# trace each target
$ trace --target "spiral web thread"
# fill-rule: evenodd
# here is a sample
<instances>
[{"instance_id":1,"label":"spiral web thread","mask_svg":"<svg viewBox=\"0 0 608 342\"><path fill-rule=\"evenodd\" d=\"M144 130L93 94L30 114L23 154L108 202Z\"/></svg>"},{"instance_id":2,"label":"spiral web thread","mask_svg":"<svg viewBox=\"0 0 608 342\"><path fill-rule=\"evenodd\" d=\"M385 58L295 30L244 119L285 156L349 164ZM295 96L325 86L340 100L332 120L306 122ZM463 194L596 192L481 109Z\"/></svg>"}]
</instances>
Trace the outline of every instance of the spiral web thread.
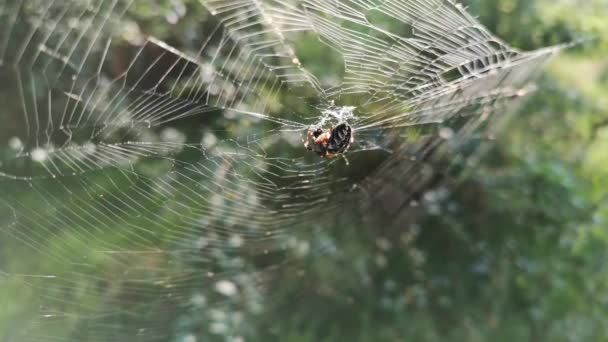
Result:
<instances>
[{"instance_id":1,"label":"spiral web thread","mask_svg":"<svg viewBox=\"0 0 608 342\"><path fill-rule=\"evenodd\" d=\"M0 245L4 251L0 267L0 281L29 289L13 299L20 309L6 311L5 321L28 317L6 335L16 340L107 340L137 336L143 340L164 340L176 335L169 308L201 318L203 329L192 327L192 337L209 333L238 337L244 314L262 311L270 273L315 250L309 238L322 218L344 214L344 205L378 200L384 209L395 216L403 206L383 203L382 198L398 196L407 204L431 177L431 161L448 160L447 167L469 163L471 157L462 148L489 139L500 129L508 105L530 92L529 82L547 59L562 48L558 47L519 53L492 35L458 4L447 0L313 0L295 1L217 0L189 3L173 2L172 16L200 15L201 27L188 40L173 44L145 32L136 15L145 2L116 0L64 1L0 0L0 65L2 116L6 128L0 129L3 159L0 169ZM305 151L300 140L310 126L326 127L346 120L355 132L355 143L348 152L348 164L342 158L322 159ZM305 39L342 59L341 69L329 76L311 72L330 55L312 56L299 45ZM32 264L22 260L33 257L40 262ZM133 318L131 324L123 324L125 315Z\"/></svg>"}]
</instances>

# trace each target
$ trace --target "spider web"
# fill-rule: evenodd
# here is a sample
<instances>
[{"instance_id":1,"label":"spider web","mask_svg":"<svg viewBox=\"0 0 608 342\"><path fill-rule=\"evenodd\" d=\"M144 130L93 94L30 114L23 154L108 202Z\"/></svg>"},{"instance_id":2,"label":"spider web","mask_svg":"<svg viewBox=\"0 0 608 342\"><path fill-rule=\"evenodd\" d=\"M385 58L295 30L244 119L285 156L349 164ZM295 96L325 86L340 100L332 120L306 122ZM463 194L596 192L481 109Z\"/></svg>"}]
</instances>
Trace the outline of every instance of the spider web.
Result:
<instances>
[{"instance_id":1,"label":"spider web","mask_svg":"<svg viewBox=\"0 0 608 342\"><path fill-rule=\"evenodd\" d=\"M479 152L500 130L514 104L532 89L529 83L546 60L562 48L556 47L530 52L518 52L492 35L457 3L448 0L290 1L252 0L175 1L151 23L140 15L154 5L144 1L102 0L80 1L0 0L0 99L2 106L0 196L0 282L21 290L7 300L5 336L8 340L162 340L210 336L242 337L245 316L263 311L265 294L272 291L272 273L291 268L306 255L322 253L332 247L315 244L314 233L339 224L346 230L365 215L398 218L426 189L474 164ZM344 158L323 159L304 150L301 140L310 126L326 128L345 121L352 127L356 140ZM186 38L180 37L174 24L189 19L195 23ZM163 34L153 34L154 27L163 26Z\"/></svg>"}]
</instances>

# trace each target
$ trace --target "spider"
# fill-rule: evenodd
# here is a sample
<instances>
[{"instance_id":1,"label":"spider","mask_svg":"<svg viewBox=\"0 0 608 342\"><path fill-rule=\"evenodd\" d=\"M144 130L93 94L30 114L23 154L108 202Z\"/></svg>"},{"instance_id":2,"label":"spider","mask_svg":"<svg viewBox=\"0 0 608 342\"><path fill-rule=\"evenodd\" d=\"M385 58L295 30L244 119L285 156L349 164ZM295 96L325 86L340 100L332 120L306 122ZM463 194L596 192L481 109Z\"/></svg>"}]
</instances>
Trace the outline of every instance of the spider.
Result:
<instances>
[{"instance_id":1,"label":"spider","mask_svg":"<svg viewBox=\"0 0 608 342\"><path fill-rule=\"evenodd\" d=\"M320 128L309 128L307 132L306 140L303 140L304 146L307 150L316 152L321 157L331 158L341 154L345 153L354 141L354 136L352 128L346 123L342 123L330 128L326 133ZM313 141L313 146L309 145L311 140Z\"/></svg>"}]
</instances>

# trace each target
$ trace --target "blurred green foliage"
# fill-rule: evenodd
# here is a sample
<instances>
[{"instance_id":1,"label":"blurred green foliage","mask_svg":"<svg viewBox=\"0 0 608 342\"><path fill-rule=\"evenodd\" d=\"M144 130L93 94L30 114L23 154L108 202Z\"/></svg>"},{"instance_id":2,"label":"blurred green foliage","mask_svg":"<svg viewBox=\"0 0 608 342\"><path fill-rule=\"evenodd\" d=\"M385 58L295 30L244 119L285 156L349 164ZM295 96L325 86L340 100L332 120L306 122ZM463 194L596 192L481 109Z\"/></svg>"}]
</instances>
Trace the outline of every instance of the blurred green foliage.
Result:
<instances>
[{"instance_id":1,"label":"blurred green foliage","mask_svg":"<svg viewBox=\"0 0 608 342\"><path fill-rule=\"evenodd\" d=\"M608 90L608 41L608 5L605 1L547 0L471 0L468 7L490 30L520 49L533 49L553 44L581 42L552 61L538 83L538 90L500 136L479 167L474 169L464 181L455 186L437 190L434 196L426 196L407 227L359 227L338 234L338 252L310 261L310 287L301 292L301 281L283 277L282 288L270 302L276 306L253 324L256 328L253 340L314 341L601 341L608 339L608 227L606 223L608 211Z\"/></svg>"},{"instance_id":2,"label":"blurred green foliage","mask_svg":"<svg viewBox=\"0 0 608 342\"><path fill-rule=\"evenodd\" d=\"M583 40L553 60L539 81L539 88L497 140L479 167L471 170L465 180L427 193L402 227L361 222L324 221L311 239L325 247L323 253L312 253L294 268L284 267L267 280L272 291L261 300L265 309L234 320L227 335L237 334L247 341L570 341L603 341L608 339L608 152L608 50L608 4L601 0L469 0L466 5L491 31L521 50ZM170 326L170 340L186 342L193 331L208 339L225 340L224 336L205 334L209 319L198 310L159 309L152 300L141 300L143 307L130 309L145 315L127 315L105 323L137 325L139 321L155 321ZM142 29L164 40L170 36L161 25L146 24L146 19L165 15L185 41L205 18L198 5L176 1L137 2L138 22L143 22ZM16 307L16 295L26 304L37 295L17 282L2 281L0 303L12 303L0 312L0 330L9 331L8 322L39 308ZM6 270L12 261L41 275L45 260L14 259L23 253L7 247L0 251ZM311 70L317 74L336 74L333 61ZM303 41L296 49L313 53L320 45ZM86 335L86 327L80 327L80 340L95 339ZM103 338L128 340L109 331ZM63 328L48 327L49 336L60 333ZM187 12L189 20L179 20ZM78 246L84 250L92 246Z\"/></svg>"}]
</instances>

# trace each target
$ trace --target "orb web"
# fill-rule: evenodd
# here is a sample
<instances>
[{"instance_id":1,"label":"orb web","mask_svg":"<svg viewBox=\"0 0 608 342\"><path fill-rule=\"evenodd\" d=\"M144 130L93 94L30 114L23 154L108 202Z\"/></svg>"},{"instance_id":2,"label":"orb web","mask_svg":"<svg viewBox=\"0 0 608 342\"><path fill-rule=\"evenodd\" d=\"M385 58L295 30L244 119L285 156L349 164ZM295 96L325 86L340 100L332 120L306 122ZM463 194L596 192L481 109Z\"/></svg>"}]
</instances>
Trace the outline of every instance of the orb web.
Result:
<instances>
[{"instance_id":1,"label":"orb web","mask_svg":"<svg viewBox=\"0 0 608 342\"><path fill-rule=\"evenodd\" d=\"M1 0L0 9L0 99L2 109L0 183L3 191L0 200L0 281L19 291L5 317L8 340L162 340L214 335L237 338L245 333L244 317L264 310L265 294L272 291L272 273L291 268L306 255L320 255L332 246L315 245L315 233L339 222L376 213L395 219L441 176L471 167L488 140L492 140L521 98L533 89L530 83L544 62L562 48L558 46L530 52L516 51L487 31L458 3L447 0L307 0L297 1L243 0L175 1L167 8L144 1L105 0L71 1ZM304 149L302 139L309 127L329 127L347 121L356 137L345 158L322 159Z\"/></svg>"}]
</instances>

